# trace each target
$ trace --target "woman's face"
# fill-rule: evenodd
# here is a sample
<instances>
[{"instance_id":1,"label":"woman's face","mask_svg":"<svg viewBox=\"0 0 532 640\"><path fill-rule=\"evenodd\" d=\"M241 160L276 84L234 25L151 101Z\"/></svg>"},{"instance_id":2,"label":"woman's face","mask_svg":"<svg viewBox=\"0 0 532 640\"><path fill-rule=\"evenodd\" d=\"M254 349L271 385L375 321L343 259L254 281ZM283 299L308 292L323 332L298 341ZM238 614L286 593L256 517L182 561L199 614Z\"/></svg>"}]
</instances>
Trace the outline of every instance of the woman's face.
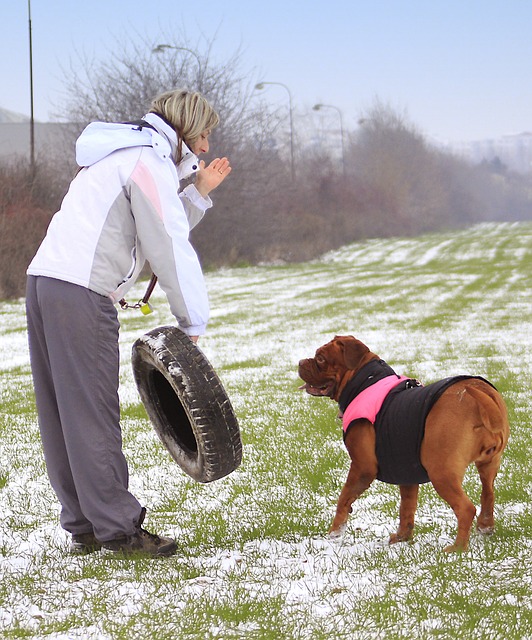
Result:
<instances>
[{"instance_id":1,"label":"woman's face","mask_svg":"<svg viewBox=\"0 0 532 640\"><path fill-rule=\"evenodd\" d=\"M209 142L208 138L209 138L211 131L206 129L200 136L190 147L192 152L196 155L203 153L207 153L209 150Z\"/></svg>"}]
</instances>

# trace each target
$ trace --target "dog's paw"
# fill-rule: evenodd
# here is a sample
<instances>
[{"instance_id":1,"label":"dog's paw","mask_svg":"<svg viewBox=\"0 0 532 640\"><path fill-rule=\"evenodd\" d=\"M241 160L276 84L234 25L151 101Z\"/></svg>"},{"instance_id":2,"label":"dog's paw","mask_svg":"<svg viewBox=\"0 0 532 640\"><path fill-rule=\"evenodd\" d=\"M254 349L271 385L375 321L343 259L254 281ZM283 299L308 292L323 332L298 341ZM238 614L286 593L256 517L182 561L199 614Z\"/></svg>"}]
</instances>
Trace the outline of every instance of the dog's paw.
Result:
<instances>
[{"instance_id":1,"label":"dog's paw","mask_svg":"<svg viewBox=\"0 0 532 640\"><path fill-rule=\"evenodd\" d=\"M328 537L330 541L336 542L341 541L344 537L347 526L346 522L335 529L331 529L329 532Z\"/></svg>"},{"instance_id":2,"label":"dog's paw","mask_svg":"<svg viewBox=\"0 0 532 640\"><path fill-rule=\"evenodd\" d=\"M393 545L398 543L405 542L412 543L413 541L413 537L410 533L410 535L400 535L396 533L389 535L388 543L389 545Z\"/></svg>"},{"instance_id":3,"label":"dog's paw","mask_svg":"<svg viewBox=\"0 0 532 640\"><path fill-rule=\"evenodd\" d=\"M413 539L414 526L412 524L405 526L401 527L394 533L390 535L388 541L390 545L396 544L402 542L407 542L412 543Z\"/></svg>"},{"instance_id":4,"label":"dog's paw","mask_svg":"<svg viewBox=\"0 0 532 640\"><path fill-rule=\"evenodd\" d=\"M482 535L486 536L490 536L494 534L495 528L494 526L477 526L477 532Z\"/></svg>"},{"instance_id":5,"label":"dog's paw","mask_svg":"<svg viewBox=\"0 0 532 640\"><path fill-rule=\"evenodd\" d=\"M458 553L459 554L467 551L468 549L468 545L462 545L458 544L454 543L456 544L449 545L444 548L443 551L448 554Z\"/></svg>"}]
</instances>

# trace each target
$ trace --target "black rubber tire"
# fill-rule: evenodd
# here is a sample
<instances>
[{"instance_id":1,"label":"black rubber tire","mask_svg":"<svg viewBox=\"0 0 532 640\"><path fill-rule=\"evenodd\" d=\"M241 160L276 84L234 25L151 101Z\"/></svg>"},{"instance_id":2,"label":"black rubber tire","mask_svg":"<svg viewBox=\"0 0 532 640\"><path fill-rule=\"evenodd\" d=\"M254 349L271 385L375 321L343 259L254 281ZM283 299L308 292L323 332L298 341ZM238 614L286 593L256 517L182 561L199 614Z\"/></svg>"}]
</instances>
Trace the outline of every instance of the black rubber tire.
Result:
<instances>
[{"instance_id":1,"label":"black rubber tire","mask_svg":"<svg viewBox=\"0 0 532 640\"><path fill-rule=\"evenodd\" d=\"M202 351L178 327L164 326L154 329L137 339L132 348L132 363L134 376L139 393L150 420L157 434L178 465L192 478L204 484L228 475L240 465L242 457L242 445L239 426L230 401L220 380Z\"/></svg>"}]
</instances>

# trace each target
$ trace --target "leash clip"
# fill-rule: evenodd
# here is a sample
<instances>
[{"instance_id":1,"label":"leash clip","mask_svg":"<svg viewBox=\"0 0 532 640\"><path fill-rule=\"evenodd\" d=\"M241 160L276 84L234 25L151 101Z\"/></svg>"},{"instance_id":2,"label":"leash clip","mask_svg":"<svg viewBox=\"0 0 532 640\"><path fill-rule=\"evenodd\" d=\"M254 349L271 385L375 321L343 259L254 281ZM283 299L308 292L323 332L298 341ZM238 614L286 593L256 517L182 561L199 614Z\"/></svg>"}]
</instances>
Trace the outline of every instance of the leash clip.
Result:
<instances>
[{"instance_id":1,"label":"leash clip","mask_svg":"<svg viewBox=\"0 0 532 640\"><path fill-rule=\"evenodd\" d=\"M131 306L123 297L119 302L122 309L139 309L143 315L148 315L153 312L153 308L148 301L153 291L157 282L157 276L154 274L152 274L150 281L145 294L143 298L136 303Z\"/></svg>"}]
</instances>

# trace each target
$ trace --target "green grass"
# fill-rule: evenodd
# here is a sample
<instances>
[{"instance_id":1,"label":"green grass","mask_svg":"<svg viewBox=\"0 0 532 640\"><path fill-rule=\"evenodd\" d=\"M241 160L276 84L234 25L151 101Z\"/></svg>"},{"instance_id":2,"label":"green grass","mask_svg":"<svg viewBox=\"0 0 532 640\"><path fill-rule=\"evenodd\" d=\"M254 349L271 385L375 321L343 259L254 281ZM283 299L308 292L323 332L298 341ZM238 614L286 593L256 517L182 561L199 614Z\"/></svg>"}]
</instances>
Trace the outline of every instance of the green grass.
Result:
<instances>
[{"instance_id":1,"label":"green grass","mask_svg":"<svg viewBox=\"0 0 532 640\"><path fill-rule=\"evenodd\" d=\"M136 393L130 363L131 345L138 336L156 326L174 324L162 293L156 288L152 316L121 311L121 388L124 449L130 465L132 491L149 508L146 528L177 537L180 552L165 560L110 560L96 554L80 558L68 556L68 537L58 526L58 505L47 481L37 426L27 352L23 300L0 304L0 514L0 636L4 638L148 640L189 639L326 640L333 639L532 639L532 581L530 570L532 530L531 419L532 356L531 321L532 224L482 225L466 231L405 239L373 240L350 246L308 264L230 269L207 273L213 318L200 345L222 379L238 416L244 445L243 465L228 477L208 485L197 484L179 469L157 438ZM414 542L390 547L386 541L398 522L398 489L377 482L355 503L344 541L334 544L325 537L349 466L335 404L327 399L313 398L298 390L297 362L336 334L355 334L399 372L428 381L463 372L486 376L501 390L508 404L512 432L497 481L496 533L487 539L473 535L469 552L450 556L441 551L455 536L455 517L428 484L421 487ZM478 505L480 485L473 467L463 482L468 493ZM141 282L129 298L136 301L146 289Z\"/></svg>"}]
</instances>

